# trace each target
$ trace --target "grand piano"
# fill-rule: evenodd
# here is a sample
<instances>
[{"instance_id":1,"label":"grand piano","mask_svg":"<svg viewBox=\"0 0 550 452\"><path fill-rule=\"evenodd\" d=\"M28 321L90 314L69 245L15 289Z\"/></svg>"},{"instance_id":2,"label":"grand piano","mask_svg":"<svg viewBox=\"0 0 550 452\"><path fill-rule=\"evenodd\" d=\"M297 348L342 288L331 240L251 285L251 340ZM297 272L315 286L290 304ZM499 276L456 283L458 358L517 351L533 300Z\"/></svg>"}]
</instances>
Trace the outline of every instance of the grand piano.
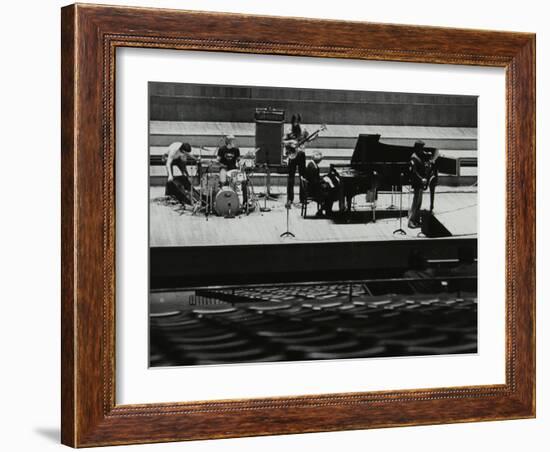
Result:
<instances>
[{"instance_id":1,"label":"grand piano","mask_svg":"<svg viewBox=\"0 0 550 452\"><path fill-rule=\"evenodd\" d=\"M353 197L359 194L367 194L368 201L374 203L377 198L378 191L390 191L394 189L401 190L402 185L410 185L409 163L415 147L411 146L392 145L381 143L379 134L359 134L350 164L332 164L330 170L337 174L343 185L343 192L345 200L345 209L351 210L352 201ZM456 175L456 159L439 156L436 161L436 168L438 172ZM433 154L436 148L425 147L424 149Z\"/></svg>"}]
</instances>

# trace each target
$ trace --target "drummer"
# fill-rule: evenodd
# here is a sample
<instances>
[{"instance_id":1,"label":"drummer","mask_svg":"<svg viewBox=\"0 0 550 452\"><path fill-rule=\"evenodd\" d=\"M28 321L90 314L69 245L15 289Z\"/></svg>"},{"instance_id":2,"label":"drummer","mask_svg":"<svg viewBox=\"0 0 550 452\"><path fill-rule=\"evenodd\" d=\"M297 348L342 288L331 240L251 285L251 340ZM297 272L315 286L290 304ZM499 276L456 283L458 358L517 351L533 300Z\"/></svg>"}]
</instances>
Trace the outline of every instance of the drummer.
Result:
<instances>
[{"instance_id":1,"label":"drummer","mask_svg":"<svg viewBox=\"0 0 550 452\"><path fill-rule=\"evenodd\" d=\"M240 160L240 150L236 145L236 141L234 135L226 135L224 139L225 144L218 149L217 156L217 161L221 164L220 175L220 181L221 185L227 185L227 172L232 170L237 169L237 165Z\"/></svg>"},{"instance_id":2,"label":"drummer","mask_svg":"<svg viewBox=\"0 0 550 452\"><path fill-rule=\"evenodd\" d=\"M240 161L240 151L236 144L236 138L230 134L225 136L224 141L225 144L218 149L217 156L217 161L221 164L220 173L220 183L223 187L229 185L228 176L228 172L237 169ZM243 206L248 202L247 183L244 179L241 183L241 187L243 196Z\"/></svg>"}]
</instances>

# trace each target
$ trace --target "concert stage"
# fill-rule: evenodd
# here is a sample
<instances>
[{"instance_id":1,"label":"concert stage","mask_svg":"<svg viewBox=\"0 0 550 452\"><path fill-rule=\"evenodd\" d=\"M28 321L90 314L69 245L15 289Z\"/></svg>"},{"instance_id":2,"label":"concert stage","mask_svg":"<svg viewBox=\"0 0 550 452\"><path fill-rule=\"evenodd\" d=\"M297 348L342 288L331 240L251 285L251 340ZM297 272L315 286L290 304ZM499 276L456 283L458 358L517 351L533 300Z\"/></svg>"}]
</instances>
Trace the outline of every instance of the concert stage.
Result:
<instances>
[{"instance_id":1,"label":"concert stage","mask_svg":"<svg viewBox=\"0 0 550 452\"><path fill-rule=\"evenodd\" d=\"M162 187L150 187L150 267L152 288L185 287L219 284L269 283L287 281L325 280L388 276L401 273L408 268L411 253L419 253L430 261L457 261L462 249L468 248L475 257L477 248L477 190L473 187L441 187L436 196L434 215L446 233L437 238L424 237L419 229L408 229L406 211L402 211L402 226L407 235L393 234L399 227L398 210L389 209L392 199L390 193L380 193L376 212L377 220L373 222L371 209L361 204L365 196L357 196L356 210L341 217L337 215L331 219L315 217L316 207L314 203L310 204L307 218L300 217L300 208L293 207L289 213L289 229L296 237L281 238L281 234L286 231L286 212L283 195L280 201L267 201L271 211L262 213L257 209L248 215L241 215L231 219L215 216L193 215L191 209L166 198ZM409 205L409 193L403 195L403 206ZM430 205L427 193L422 201L424 206ZM393 203L398 205L399 197L393 196Z\"/></svg>"},{"instance_id":2,"label":"concert stage","mask_svg":"<svg viewBox=\"0 0 550 452\"><path fill-rule=\"evenodd\" d=\"M419 255L431 262L458 262L465 248L475 257L477 250L477 99L473 96L459 96L289 88L220 86L168 83L150 83L149 150L149 181L150 281L152 290L219 284L288 283L294 281L330 281L376 277L387 278L399 275L411 268L411 257ZM200 158L202 172L192 162L187 168L193 185L197 187L202 173L203 189L211 184L203 174L217 175L220 169L210 165L227 135L234 135L248 181L257 196L268 187L279 196L277 201L258 200L253 211L230 219L214 215L192 214L192 209L164 196L167 172L163 156L173 143L184 142L192 147L191 157ZM327 127L312 142L304 143L305 161L310 162L316 152L322 152L321 173L326 174L331 166L342 173L343 191L353 201L352 212L341 215L335 202L336 216L316 219L317 203L310 202L307 218L302 218L300 206L288 210L288 228L293 235L280 236L287 231L286 189L288 169L280 164L283 158L283 139L291 130L291 117L297 113L303 116L302 128L313 135L321 123ZM412 201L409 181L405 180L400 225L399 218L399 196L385 191L400 185L399 170L408 175L411 153L417 140L422 140L428 148L437 148L439 171L434 216L430 223L435 228L426 235L407 227L407 210ZM257 114L267 107L285 112L285 118L276 124L267 142ZM365 197L375 172L380 176L375 221ZM263 148L275 150L275 163L260 152ZM425 208L430 205L427 192L422 202ZM393 234L401 227L407 234ZM266 205L270 211L259 211Z\"/></svg>"},{"instance_id":3,"label":"concert stage","mask_svg":"<svg viewBox=\"0 0 550 452\"><path fill-rule=\"evenodd\" d=\"M289 213L289 226L295 237L281 238L280 234L286 231L286 210L284 206L285 195L281 195L280 201L268 201L267 205L272 211L263 213L256 209L248 215L243 214L231 219L215 216L193 215L189 205L184 210L182 205L164 197L164 187L150 187L150 247L161 247L282 244L306 242L386 241L391 240L423 240L418 235L419 229L407 229L406 211L402 212L403 217L402 226L407 235L394 235L393 231L399 228L399 217L397 209L387 209L391 204L391 193L379 193L376 215L376 222L372 222L372 214L369 207L360 205L365 196L358 196L356 210L348 214L342 220L337 214L335 219L315 218L316 203L309 203L307 219L300 217L300 207L293 207ZM449 233L448 237L475 237L477 233L477 192L476 188L458 187L441 187L436 196L434 215ZM403 195L403 210L410 204L409 193ZM423 201L423 206L429 206L429 196L426 192ZM394 194L393 205L399 205L399 197ZM264 201L259 199L259 205L263 207Z\"/></svg>"}]
</instances>

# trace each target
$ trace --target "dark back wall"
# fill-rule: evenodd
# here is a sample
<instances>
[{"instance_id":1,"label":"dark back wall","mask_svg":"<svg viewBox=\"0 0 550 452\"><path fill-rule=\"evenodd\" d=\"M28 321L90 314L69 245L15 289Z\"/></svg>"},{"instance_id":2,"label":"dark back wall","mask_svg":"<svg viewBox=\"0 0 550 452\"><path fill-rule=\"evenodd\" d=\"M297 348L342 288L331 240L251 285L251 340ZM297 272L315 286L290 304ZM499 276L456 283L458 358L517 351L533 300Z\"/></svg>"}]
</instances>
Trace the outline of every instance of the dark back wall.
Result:
<instances>
[{"instance_id":1,"label":"dark back wall","mask_svg":"<svg viewBox=\"0 0 550 452\"><path fill-rule=\"evenodd\" d=\"M301 112L304 123L325 123L329 124L374 125L444 126L449 127L477 127L477 96L472 96L356 91L261 87L249 87L149 82L150 120L167 121L251 122L256 108L269 106L286 110L286 123L294 112Z\"/></svg>"}]
</instances>

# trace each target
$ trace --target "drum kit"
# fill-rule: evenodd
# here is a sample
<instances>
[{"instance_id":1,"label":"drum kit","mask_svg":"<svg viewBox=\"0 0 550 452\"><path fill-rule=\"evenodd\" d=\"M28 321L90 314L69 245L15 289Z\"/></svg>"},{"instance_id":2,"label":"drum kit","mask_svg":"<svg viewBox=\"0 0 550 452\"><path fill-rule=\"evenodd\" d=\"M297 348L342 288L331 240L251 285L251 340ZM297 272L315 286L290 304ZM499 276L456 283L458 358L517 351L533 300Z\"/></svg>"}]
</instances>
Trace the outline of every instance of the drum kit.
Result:
<instances>
[{"instance_id":1,"label":"drum kit","mask_svg":"<svg viewBox=\"0 0 550 452\"><path fill-rule=\"evenodd\" d=\"M267 208L265 203L269 195L269 170L266 164L262 167L268 170L265 178L264 207L260 208L259 196L255 192L251 174L259 169L256 159L258 149L242 157L238 163L238 168L228 170L216 160L211 158L207 164L203 166L202 151L199 156L193 158L195 165L186 166L187 175L191 185L190 189L180 188L186 192L186 199L192 203L192 215L203 214L208 222L209 215L215 215L226 218L234 218L239 215L251 213L257 211L261 214L272 209ZM289 214L290 204L286 205L286 231L279 236L283 238L296 236L289 230ZM201 150L213 152L201 146Z\"/></svg>"},{"instance_id":2,"label":"drum kit","mask_svg":"<svg viewBox=\"0 0 550 452\"><path fill-rule=\"evenodd\" d=\"M232 218L243 213L247 215L254 211L258 205L258 201L250 175L256 167L255 155L242 157L237 169L226 171L225 182L221 183L220 172L222 165L214 160L202 167L201 157L197 160L197 164L194 174L189 174L198 178L198 186L194 190L197 194L192 211L193 215L203 213L207 219L211 215L215 214L227 218Z\"/></svg>"}]
</instances>

